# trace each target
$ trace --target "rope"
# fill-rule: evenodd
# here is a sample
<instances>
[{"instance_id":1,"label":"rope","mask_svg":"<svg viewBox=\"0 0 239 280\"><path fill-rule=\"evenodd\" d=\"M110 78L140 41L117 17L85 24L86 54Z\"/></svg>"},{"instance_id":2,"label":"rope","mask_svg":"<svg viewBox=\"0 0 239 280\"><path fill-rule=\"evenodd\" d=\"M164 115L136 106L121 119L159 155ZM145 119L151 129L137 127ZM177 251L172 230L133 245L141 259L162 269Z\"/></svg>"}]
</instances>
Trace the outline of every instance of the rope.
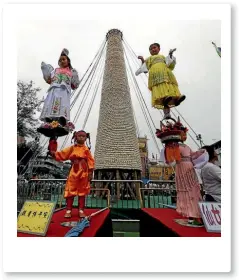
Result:
<instances>
[{"instance_id":1,"label":"rope","mask_svg":"<svg viewBox=\"0 0 239 280\"><path fill-rule=\"evenodd\" d=\"M135 110L133 110L134 120L136 125L136 129L137 137L141 136L139 134L139 128L136 117L135 112Z\"/></svg>"},{"instance_id":2,"label":"rope","mask_svg":"<svg viewBox=\"0 0 239 280\"><path fill-rule=\"evenodd\" d=\"M80 85L87 73L92 65L94 61L98 55L101 49L105 44L105 39L100 46L100 47L97 52L89 66L85 73L81 79L79 83L79 85ZM71 99L76 91L75 89L71 94Z\"/></svg>"},{"instance_id":3,"label":"rope","mask_svg":"<svg viewBox=\"0 0 239 280\"><path fill-rule=\"evenodd\" d=\"M93 67L92 68L92 69L85 82L82 87L79 91L78 93L72 102L70 106L70 109L72 109L76 102L80 94L83 89L83 88L87 82L93 71L94 71L98 64L104 49L106 44L106 41L105 41L101 51L100 52L100 53Z\"/></svg>"},{"instance_id":4,"label":"rope","mask_svg":"<svg viewBox=\"0 0 239 280\"><path fill-rule=\"evenodd\" d=\"M32 156L29 160L26 166L19 175L25 175L28 169L30 162L31 161L33 161L37 158L41 151L43 151L43 150L46 145L48 141L48 140L47 138L43 146L41 147L40 145L39 147ZM25 171L23 174L24 169Z\"/></svg>"},{"instance_id":5,"label":"rope","mask_svg":"<svg viewBox=\"0 0 239 280\"><path fill-rule=\"evenodd\" d=\"M103 77L104 71L103 72L104 68L104 64L102 62L101 67L101 69L99 71L99 77L97 82L95 86L95 88L90 104L87 112L86 115L82 128L84 131L85 127L85 126L88 120L92 107L95 100L96 95L100 87L99 86L100 83ZM103 61L104 60L100 61L103 62ZM100 69L100 66L99 67Z\"/></svg>"},{"instance_id":6,"label":"rope","mask_svg":"<svg viewBox=\"0 0 239 280\"><path fill-rule=\"evenodd\" d=\"M152 129L148 118L145 110L143 106L143 104L137 91L137 89L136 89L134 84L133 84L136 94L138 100L143 114L145 118L145 120L147 124L151 135L156 147L157 148L159 153L160 153L160 150L157 142L155 138L155 135ZM128 70L127 71L128 73ZM132 81L132 78L131 79Z\"/></svg>"},{"instance_id":7,"label":"rope","mask_svg":"<svg viewBox=\"0 0 239 280\"><path fill-rule=\"evenodd\" d=\"M20 166L21 163L26 156L32 149L31 149L34 145L36 143L33 143L29 148L28 150L23 156L18 163L17 166Z\"/></svg>"},{"instance_id":8,"label":"rope","mask_svg":"<svg viewBox=\"0 0 239 280\"><path fill-rule=\"evenodd\" d=\"M188 131L187 133L189 136L197 146L199 149L200 147L200 146L191 135ZM171 110L172 114L174 115L175 119L177 119L177 115Z\"/></svg>"},{"instance_id":9,"label":"rope","mask_svg":"<svg viewBox=\"0 0 239 280\"><path fill-rule=\"evenodd\" d=\"M89 93L90 88L91 90L92 85L91 83L94 77L94 75L101 59L102 57L102 53L104 52L106 44L105 43L102 50L101 50L99 55L88 77L84 85L84 87L86 83L89 79L90 78L90 80L83 97L81 101L81 103L76 113L74 118L73 123L76 123L80 115L82 109L85 103L88 96L87 93ZM64 141L61 146L61 149L64 148L64 147L69 139L69 133L64 140ZM77 97L76 99L75 97L75 102L73 101L74 103L71 109L72 109L76 102ZM91 76L91 78L89 77ZM78 95L79 97L79 94Z\"/></svg>"},{"instance_id":10,"label":"rope","mask_svg":"<svg viewBox=\"0 0 239 280\"><path fill-rule=\"evenodd\" d=\"M101 59L103 58L102 53L104 52L106 44L104 44L104 49L102 49L96 62L92 69L92 70L88 78L89 78L91 74L91 76L90 80L83 97L80 105L78 109L74 118L73 123L75 123L77 122L82 110L85 103L89 94L91 88L93 84L92 81L95 76L96 71ZM69 138L69 134L68 134L65 139L62 145L61 146L61 150L64 147L67 142ZM84 86L86 84L85 82ZM88 82L88 79L87 80Z\"/></svg>"},{"instance_id":11,"label":"rope","mask_svg":"<svg viewBox=\"0 0 239 280\"><path fill-rule=\"evenodd\" d=\"M78 119L82 109L83 109L83 107L86 101L88 96L89 96L89 93L93 85L92 81L95 77L96 76L96 72L97 68L100 63L100 61L102 58L102 54L101 52L101 57L99 57L99 59L97 63L97 65L95 65L95 67L89 83L85 93L85 95L81 103L76 115L75 114L74 123L76 123Z\"/></svg>"},{"instance_id":12,"label":"rope","mask_svg":"<svg viewBox=\"0 0 239 280\"><path fill-rule=\"evenodd\" d=\"M25 157L32 149L31 149L35 144L35 142L33 142L31 146L30 146L28 150L23 156L19 162L17 166L21 166L20 165L22 161ZM39 143L39 148L41 146L43 142L42 140L42 143ZM30 157L29 161L31 159Z\"/></svg>"},{"instance_id":13,"label":"rope","mask_svg":"<svg viewBox=\"0 0 239 280\"><path fill-rule=\"evenodd\" d=\"M176 111L184 121L187 125L194 133L197 137L198 135L189 124L179 111L175 108L174 108Z\"/></svg>"}]
</instances>

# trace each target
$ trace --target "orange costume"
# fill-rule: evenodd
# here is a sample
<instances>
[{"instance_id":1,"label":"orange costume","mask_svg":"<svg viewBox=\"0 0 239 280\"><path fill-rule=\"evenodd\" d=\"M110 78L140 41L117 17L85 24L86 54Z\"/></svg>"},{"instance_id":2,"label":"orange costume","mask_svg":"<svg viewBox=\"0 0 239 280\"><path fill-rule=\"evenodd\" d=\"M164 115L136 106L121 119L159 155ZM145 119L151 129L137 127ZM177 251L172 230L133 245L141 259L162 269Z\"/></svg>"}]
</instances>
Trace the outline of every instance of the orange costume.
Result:
<instances>
[{"instance_id":1,"label":"orange costume","mask_svg":"<svg viewBox=\"0 0 239 280\"><path fill-rule=\"evenodd\" d=\"M55 152L55 160L60 161L72 160L73 164L68 177L65 188L64 197L67 198L77 196L81 197L87 195L90 191L90 186L89 175L93 173L95 161L88 147L84 144L76 144L67 148L66 148L61 151Z\"/></svg>"}]
</instances>

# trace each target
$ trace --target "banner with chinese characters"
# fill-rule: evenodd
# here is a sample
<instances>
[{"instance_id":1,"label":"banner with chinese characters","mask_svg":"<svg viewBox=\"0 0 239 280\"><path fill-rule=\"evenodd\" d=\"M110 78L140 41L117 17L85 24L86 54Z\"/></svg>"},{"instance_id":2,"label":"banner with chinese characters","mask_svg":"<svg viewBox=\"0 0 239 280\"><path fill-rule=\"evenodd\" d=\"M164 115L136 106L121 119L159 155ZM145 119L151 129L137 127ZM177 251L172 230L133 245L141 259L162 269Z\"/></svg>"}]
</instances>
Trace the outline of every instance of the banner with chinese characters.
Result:
<instances>
[{"instance_id":1,"label":"banner with chinese characters","mask_svg":"<svg viewBox=\"0 0 239 280\"><path fill-rule=\"evenodd\" d=\"M174 170L170 167L154 166L149 168L149 176L150 180L170 180L170 176L173 174Z\"/></svg>"},{"instance_id":2,"label":"banner with chinese characters","mask_svg":"<svg viewBox=\"0 0 239 280\"><path fill-rule=\"evenodd\" d=\"M199 204L200 210L205 227L208 233L209 232L221 232L221 203L213 202L199 202Z\"/></svg>"},{"instance_id":3,"label":"banner with chinese characters","mask_svg":"<svg viewBox=\"0 0 239 280\"><path fill-rule=\"evenodd\" d=\"M37 235L45 236L47 232L55 207L56 203L55 202L47 201L36 201L26 200L18 216L17 229L18 232L20 232Z\"/></svg>"}]
</instances>

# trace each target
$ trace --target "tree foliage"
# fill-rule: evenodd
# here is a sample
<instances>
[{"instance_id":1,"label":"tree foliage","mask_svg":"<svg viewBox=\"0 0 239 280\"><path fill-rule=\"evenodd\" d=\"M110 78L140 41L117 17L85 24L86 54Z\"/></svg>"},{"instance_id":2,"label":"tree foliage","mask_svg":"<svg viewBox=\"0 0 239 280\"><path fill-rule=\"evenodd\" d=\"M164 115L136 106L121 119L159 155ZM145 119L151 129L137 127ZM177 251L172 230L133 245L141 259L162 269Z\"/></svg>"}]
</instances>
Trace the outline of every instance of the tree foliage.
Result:
<instances>
[{"instance_id":1,"label":"tree foliage","mask_svg":"<svg viewBox=\"0 0 239 280\"><path fill-rule=\"evenodd\" d=\"M22 81L18 81L17 84L17 131L19 136L27 137L31 137L36 136L36 127L38 123L38 120L35 116L36 112L40 112L40 107L41 101L38 99L37 94L41 89L38 87L34 87L34 84L31 80L28 84Z\"/></svg>"}]
</instances>

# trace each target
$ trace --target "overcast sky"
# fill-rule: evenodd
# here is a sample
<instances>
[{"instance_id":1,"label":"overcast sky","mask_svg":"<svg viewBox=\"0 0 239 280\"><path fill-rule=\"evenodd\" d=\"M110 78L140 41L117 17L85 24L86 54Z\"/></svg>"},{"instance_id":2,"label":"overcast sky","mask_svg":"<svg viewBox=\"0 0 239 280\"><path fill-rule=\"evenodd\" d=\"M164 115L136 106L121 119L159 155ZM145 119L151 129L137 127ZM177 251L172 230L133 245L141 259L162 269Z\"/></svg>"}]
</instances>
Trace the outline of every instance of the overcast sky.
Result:
<instances>
[{"instance_id":1,"label":"overcast sky","mask_svg":"<svg viewBox=\"0 0 239 280\"><path fill-rule=\"evenodd\" d=\"M48 86L43 79L40 66L42 61L50 64L55 68L62 49L67 47L72 62L72 66L78 70L80 77L84 74L103 41L108 30L114 28L120 29L123 33L124 38L129 44L137 55L149 56L148 48L151 43L156 42L160 43L162 54L167 55L170 48L178 48L175 53L177 64L174 71L181 93L186 95L186 100L177 108L196 133L201 133L205 144L210 144L221 139L221 61L211 43L213 41L221 47L221 32L220 21L211 20L195 21L182 20L178 21L160 21L156 18L149 23L139 18L139 22L105 21L35 21L19 23L17 32L18 38L18 79L26 82L33 80L36 86L42 88L38 98L46 97ZM146 134L149 140L149 153L157 152L136 97L132 86L131 79L129 79L133 104L140 129L141 136ZM85 129L92 134L92 151L94 151L98 120L100 99L100 90L99 90L88 120ZM158 128L161 117L160 111L152 108L150 94L143 81L147 83L147 79L145 75L136 77L155 124ZM76 125L76 129L81 129L91 97L90 95ZM71 113L72 121L80 104L80 97ZM192 149L198 148L189 137L188 142ZM189 131L191 135L195 138L194 132ZM136 66L132 64L135 73Z\"/></svg>"}]
</instances>

